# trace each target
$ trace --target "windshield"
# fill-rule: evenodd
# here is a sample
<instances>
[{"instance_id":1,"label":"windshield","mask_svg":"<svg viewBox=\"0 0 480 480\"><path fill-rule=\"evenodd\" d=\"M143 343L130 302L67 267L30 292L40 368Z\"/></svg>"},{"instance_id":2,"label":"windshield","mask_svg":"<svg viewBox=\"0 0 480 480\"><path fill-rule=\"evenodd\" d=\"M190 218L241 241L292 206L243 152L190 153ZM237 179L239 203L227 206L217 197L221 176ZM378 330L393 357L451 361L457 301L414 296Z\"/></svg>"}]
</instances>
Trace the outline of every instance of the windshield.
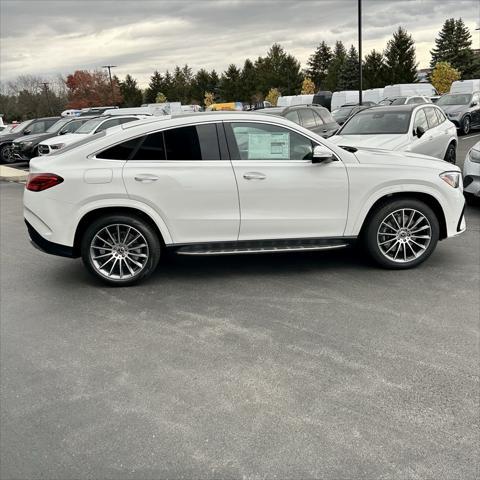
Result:
<instances>
[{"instance_id":1,"label":"windshield","mask_svg":"<svg viewBox=\"0 0 480 480\"><path fill-rule=\"evenodd\" d=\"M99 124L103 122L106 118L96 118L90 120L85 123L78 129L74 132L72 133L79 134L84 134L91 133Z\"/></svg>"},{"instance_id":2,"label":"windshield","mask_svg":"<svg viewBox=\"0 0 480 480\"><path fill-rule=\"evenodd\" d=\"M409 128L411 113L410 111L381 111L369 110L359 112L348 121L339 133L341 135L381 134L403 134L407 132Z\"/></svg>"},{"instance_id":3,"label":"windshield","mask_svg":"<svg viewBox=\"0 0 480 480\"><path fill-rule=\"evenodd\" d=\"M391 105L391 104L394 99L388 98L386 98L382 100L377 104L380 105Z\"/></svg>"},{"instance_id":4,"label":"windshield","mask_svg":"<svg viewBox=\"0 0 480 480\"><path fill-rule=\"evenodd\" d=\"M342 116L349 115L352 110L353 110L354 106L349 106L345 107L341 107L333 112L334 117L338 116Z\"/></svg>"},{"instance_id":5,"label":"windshield","mask_svg":"<svg viewBox=\"0 0 480 480\"><path fill-rule=\"evenodd\" d=\"M466 105L471 102L472 94L448 94L439 98L436 104L439 105Z\"/></svg>"},{"instance_id":6,"label":"windshield","mask_svg":"<svg viewBox=\"0 0 480 480\"><path fill-rule=\"evenodd\" d=\"M24 130L32 121L33 120L28 120L12 127L11 131L12 133L16 133Z\"/></svg>"},{"instance_id":7,"label":"windshield","mask_svg":"<svg viewBox=\"0 0 480 480\"><path fill-rule=\"evenodd\" d=\"M71 121L71 118L63 118L65 119L61 119L56 122L46 130L46 133L55 133L61 129L65 124Z\"/></svg>"}]
</instances>

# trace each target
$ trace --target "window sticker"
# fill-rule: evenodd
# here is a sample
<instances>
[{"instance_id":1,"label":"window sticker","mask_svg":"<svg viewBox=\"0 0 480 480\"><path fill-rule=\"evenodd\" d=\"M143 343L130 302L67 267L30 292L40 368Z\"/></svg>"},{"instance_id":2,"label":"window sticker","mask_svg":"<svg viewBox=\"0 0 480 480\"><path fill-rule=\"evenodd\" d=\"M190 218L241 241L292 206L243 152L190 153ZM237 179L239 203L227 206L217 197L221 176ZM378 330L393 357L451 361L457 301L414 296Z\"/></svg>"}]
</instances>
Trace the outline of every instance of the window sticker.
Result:
<instances>
[{"instance_id":1,"label":"window sticker","mask_svg":"<svg viewBox=\"0 0 480 480\"><path fill-rule=\"evenodd\" d=\"M289 159L290 147L290 137L289 133L277 133L248 133L248 159L264 159L268 160L273 159Z\"/></svg>"}]
</instances>

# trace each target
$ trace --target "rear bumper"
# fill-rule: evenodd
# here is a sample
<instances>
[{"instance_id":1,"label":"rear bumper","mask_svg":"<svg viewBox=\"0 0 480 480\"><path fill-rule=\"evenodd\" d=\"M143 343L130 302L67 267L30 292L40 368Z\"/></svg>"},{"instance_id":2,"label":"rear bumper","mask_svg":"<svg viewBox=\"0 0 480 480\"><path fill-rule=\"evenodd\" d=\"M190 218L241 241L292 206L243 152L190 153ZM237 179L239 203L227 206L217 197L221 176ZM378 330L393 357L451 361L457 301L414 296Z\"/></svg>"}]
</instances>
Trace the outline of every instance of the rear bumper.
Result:
<instances>
[{"instance_id":1,"label":"rear bumper","mask_svg":"<svg viewBox=\"0 0 480 480\"><path fill-rule=\"evenodd\" d=\"M46 253L58 256L73 258L79 257L75 253L73 248L71 247L54 243L43 238L27 220L25 220L28 232L32 243L34 247Z\"/></svg>"}]
</instances>

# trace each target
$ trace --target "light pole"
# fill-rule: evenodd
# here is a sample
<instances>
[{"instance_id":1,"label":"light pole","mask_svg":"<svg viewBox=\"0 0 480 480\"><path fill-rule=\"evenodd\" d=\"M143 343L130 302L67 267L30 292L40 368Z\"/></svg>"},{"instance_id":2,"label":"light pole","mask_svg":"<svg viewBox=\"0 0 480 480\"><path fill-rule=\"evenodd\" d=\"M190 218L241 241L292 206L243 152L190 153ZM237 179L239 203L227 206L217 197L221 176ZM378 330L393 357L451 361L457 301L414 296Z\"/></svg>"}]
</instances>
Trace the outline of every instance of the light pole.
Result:
<instances>
[{"instance_id":1,"label":"light pole","mask_svg":"<svg viewBox=\"0 0 480 480\"><path fill-rule=\"evenodd\" d=\"M363 88L362 69L362 0L358 0L358 41L359 63L359 105L362 105L362 92Z\"/></svg>"},{"instance_id":2,"label":"light pole","mask_svg":"<svg viewBox=\"0 0 480 480\"><path fill-rule=\"evenodd\" d=\"M109 78L110 82L112 99L112 106L115 106L114 90L112 78L111 73L111 69L118 67L115 65L105 65L101 67L104 68L108 69Z\"/></svg>"}]
</instances>

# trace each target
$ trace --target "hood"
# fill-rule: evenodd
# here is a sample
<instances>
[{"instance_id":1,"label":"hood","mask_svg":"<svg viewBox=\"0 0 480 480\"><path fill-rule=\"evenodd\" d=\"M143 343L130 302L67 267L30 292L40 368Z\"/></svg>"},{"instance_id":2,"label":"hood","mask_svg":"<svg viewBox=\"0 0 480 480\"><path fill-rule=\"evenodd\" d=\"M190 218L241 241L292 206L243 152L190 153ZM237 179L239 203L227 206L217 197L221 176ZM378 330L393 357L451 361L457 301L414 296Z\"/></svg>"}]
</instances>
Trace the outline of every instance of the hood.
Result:
<instances>
[{"instance_id":1,"label":"hood","mask_svg":"<svg viewBox=\"0 0 480 480\"><path fill-rule=\"evenodd\" d=\"M394 151L371 148L363 148L361 147L354 153L360 163L365 164L389 165L390 164L407 166L408 167L418 167L437 168L441 171L451 170L460 171L459 167L445 161L425 155L403 151Z\"/></svg>"},{"instance_id":2,"label":"hood","mask_svg":"<svg viewBox=\"0 0 480 480\"><path fill-rule=\"evenodd\" d=\"M71 134L59 135L49 138L41 143L47 145L58 144L63 143L61 144L69 145L77 142L83 139L90 134L79 134L73 133Z\"/></svg>"},{"instance_id":3,"label":"hood","mask_svg":"<svg viewBox=\"0 0 480 480\"><path fill-rule=\"evenodd\" d=\"M23 133L10 133L6 134L0 135L0 143L2 143L6 141L12 141L19 137L23 136Z\"/></svg>"},{"instance_id":4,"label":"hood","mask_svg":"<svg viewBox=\"0 0 480 480\"><path fill-rule=\"evenodd\" d=\"M55 136L56 135L51 133L47 133L43 133L33 134L21 136L15 139L13 143L32 142L38 143L41 141L49 138L53 136Z\"/></svg>"},{"instance_id":5,"label":"hood","mask_svg":"<svg viewBox=\"0 0 480 480\"><path fill-rule=\"evenodd\" d=\"M408 145L408 139L406 134L389 134L367 135L340 135L333 135L329 140L340 146L344 145L347 146L359 147L376 148L390 150L399 150Z\"/></svg>"}]
</instances>

